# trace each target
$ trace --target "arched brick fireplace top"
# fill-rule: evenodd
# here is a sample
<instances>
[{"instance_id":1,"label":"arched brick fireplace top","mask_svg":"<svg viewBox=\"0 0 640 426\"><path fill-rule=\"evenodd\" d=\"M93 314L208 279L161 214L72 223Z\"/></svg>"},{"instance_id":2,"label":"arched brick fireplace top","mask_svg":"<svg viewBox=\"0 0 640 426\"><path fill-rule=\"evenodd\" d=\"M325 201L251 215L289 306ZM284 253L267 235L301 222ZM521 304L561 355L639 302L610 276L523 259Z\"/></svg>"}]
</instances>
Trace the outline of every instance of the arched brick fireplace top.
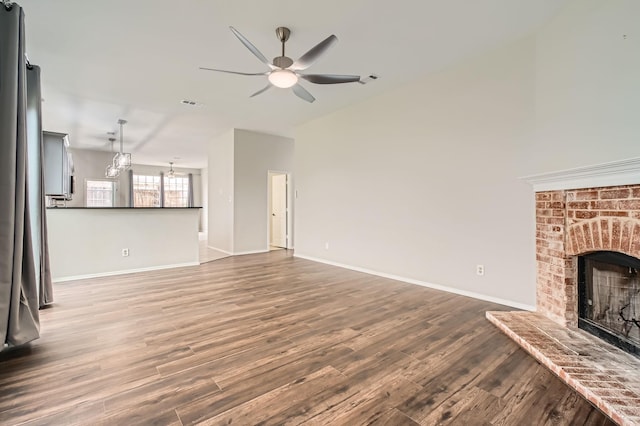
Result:
<instances>
[{"instance_id":1,"label":"arched brick fireplace top","mask_svg":"<svg viewBox=\"0 0 640 426\"><path fill-rule=\"evenodd\" d=\"M566 247L565 254L570 256L583 254L598 251L611 251L620 252L640 259L640 220L626 217L597 217L592 219L583 220L568 227L566 233Z\"/></svg>"}]
</instances>

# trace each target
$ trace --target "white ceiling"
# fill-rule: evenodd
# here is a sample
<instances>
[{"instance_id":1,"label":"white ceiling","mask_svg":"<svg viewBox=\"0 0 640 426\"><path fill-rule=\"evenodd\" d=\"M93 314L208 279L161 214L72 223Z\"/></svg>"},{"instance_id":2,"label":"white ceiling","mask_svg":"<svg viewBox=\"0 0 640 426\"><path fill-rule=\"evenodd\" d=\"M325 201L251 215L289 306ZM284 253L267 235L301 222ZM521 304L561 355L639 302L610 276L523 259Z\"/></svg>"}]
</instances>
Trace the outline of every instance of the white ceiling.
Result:
<instances>
[{"instance_id":1,"label":"white ceiling","mask_svg":"<svg viewBox=\"0 0 640 426\"><path fill-rule=\"evenodd\" d=\"M544 23L568 0L327 0L312 2L300 0L113 0L109 1L65 0L17 0L25 11L27 53L30 61L42 67L44 129L69 133L72 147L109 150L107 131L117 131L119 118L129 120L124 129L125 151L132 151L134 163L163 165L173 160L178 167L206 167L207 144L218 135L234 127L293 137L293 130L296 125L355 103L528 33ZM286 25L292 31L286 54L295 59L329 35L334 33L340 41L306 72L362 75L377 74L381 78L368 84L320 85L302 83L317 99L312 105L301 100L288 89L275 89L251 99L249 95L267 85L266 77L241 76L199 70L200 66L250 72L262 72L267 68L243 46L230 30L233 25L268 58L278 57L280 46L274 29ZM184 99L196 101L199 106L186 106L179 102Z\"/></svg>"}]
</instances>

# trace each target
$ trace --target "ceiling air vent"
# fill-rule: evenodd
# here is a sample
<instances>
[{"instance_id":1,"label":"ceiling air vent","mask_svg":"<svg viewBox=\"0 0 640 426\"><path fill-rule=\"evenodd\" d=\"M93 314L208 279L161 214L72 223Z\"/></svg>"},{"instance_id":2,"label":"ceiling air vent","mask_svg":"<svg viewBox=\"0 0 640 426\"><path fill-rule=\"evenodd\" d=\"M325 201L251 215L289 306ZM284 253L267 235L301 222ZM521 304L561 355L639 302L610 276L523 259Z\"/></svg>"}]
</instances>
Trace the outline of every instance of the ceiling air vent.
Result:
<instances>
[{"instance_id":1,"label":"ceiling air vent","mask_svg":"<svg viewBox=\"0 0 640 426\"><path fill-rule=\"evenodd\" d=\"M187 105L194 106L198 105L198 103L194 101L190 100L188 100L184 99L180 101L181 103L182 104Z\"/></svg>"}]
</instances>

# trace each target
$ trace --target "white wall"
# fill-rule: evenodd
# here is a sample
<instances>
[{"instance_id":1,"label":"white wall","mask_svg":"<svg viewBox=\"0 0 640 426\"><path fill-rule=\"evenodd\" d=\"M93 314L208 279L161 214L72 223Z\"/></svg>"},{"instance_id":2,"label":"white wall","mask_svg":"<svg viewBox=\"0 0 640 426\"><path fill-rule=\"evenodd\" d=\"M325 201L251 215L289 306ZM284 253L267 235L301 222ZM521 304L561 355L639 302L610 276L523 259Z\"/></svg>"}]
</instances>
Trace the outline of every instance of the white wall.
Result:
<instances>
[{"instance_id":1,"label":"white wall","mask_svg":"<svg viewBox=\"0 0 640 426\"><path fill-rule=\"evenodd\" d=\"M72 209L56 208L47 210L48 232L52 277L56 281L94 276L111 275L121 273L199 264L198 223L198 209ZM121 253L122 248L129 248L129 257L123 257Z\"/></svg>"},{"instance_id":2,"label":"white wall","mask_svg":"<svg viewBox=\"0 0 640 426\"><path fill-rule=\"evenodd\" d=\"M293 139L249 131L236 129L235 134L234 163L234 254L251 252L268 251L269 247L268 235L269 205L268 195L269 171L293 172L294 143Z\"/></svg>"},{"instance_id":3,"label":"white wall","mask_svg":"<svg viewBox=\"0 0 640 426\"><path fill-rule=\"evenodd\" d=\"M535 305L534 203L532 189L520 181L520 176L639 156L640 66L640 1L619 1L576 0L570 3L552 22L530 37L394 91L299 127L296 136L296 255L383 273L420 283L428 283L522 307ZM475 275L476 263L486 266L485 277Z\"/></svg>"},{"instance_id":4,"label":"white wall","mask_svg":"<svg viewBox=\"0 0 640 426\"><path fill-rule=\"evenodd\" d=\"M233 253L233 236L234 218L233 207L234 139L234 131L232 130L211 141L208 151L208 246L229 253Z\"/></svg>"},{"instance_id":5,"label":"white wall","mask_svg":"<svg viewBox=\"0 0 640 426\"><path fill-rule=\"evenodd\" d=\"M536 86L537 139L523 160L523 170L528 174L559 170L640 156L640 0L580 0L571 3L539 32L537 39Z\"/></svg>"},{"instance_id":6,"label":"white wall","mask_svg":"<svg viewBox=\"0 0 640 426\"><path fill-rule=\"evenodd\" d=\"M206 168L201 169L202 199L202 209L200 226L202 231L208 235L208 205L209 207L208 198L209 191L208 186L208 169Z\"/></svg>"},{"instance_id":7,"label":"white wall","mask_svg":"<svg viewBox=\"0 0 640 426\"><path fill-rule=\"evenodd\" d=\"M519 180L514 158L519 145L533 142L535 43L531 37L517 43L371 100L299 127L296 133L296 255L314 258L460 290L526 305L534 305L533 199L529 187ZM476 276L476 264L485 265L486 276Z\"/></svg>"}]
</instances>

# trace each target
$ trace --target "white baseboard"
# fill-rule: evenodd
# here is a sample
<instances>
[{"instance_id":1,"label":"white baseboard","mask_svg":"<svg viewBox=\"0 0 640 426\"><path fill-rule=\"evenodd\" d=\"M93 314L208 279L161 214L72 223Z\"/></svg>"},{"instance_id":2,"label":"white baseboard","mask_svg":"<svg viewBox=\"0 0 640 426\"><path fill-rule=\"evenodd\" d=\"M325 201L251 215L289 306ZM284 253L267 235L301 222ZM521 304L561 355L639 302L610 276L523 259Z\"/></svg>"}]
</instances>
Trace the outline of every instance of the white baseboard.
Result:
<instances>
[{"instance_id":1,"label":"white baseboard","mask_svg":"<svg viewBox=\"0 0 640 426\"><path fill-rule=\"evenodd\" d=\"M54 278L51 280L55 283L85 279L102 277L120 275L132 273L145 272L157 270L176 268L183 267L195 266L199 266L201 264L198 262L189 262L187 263L175 264L158 266L152 267L123 270L91 274L72 276Z\"/></svg>"},{"instance_id":2,"label":"white baseboard","mask_svg":"<svg viewBox=\"0 0 640 426\"><path fill-rule=\"evenodd\" d=\"M426 282L418 280L359 267L353 266L331 261L302 254L294 253L294 257L298 257L304 259L339 267L360 272L391 279L430 288L469 297L481 300L499 304L527 311L535 311L537 307L513 301L494 297L482 294L445 286Z\"/></svg>"},{"instance_id":3,"label":"white baseboard","mask_svg":"<svg viewBox=\"0 0 640 426\"><path fill-rule=\"evenodd\" d=\"M221 252L230 255L232 255L235 254L229 251L218 248L217 247L207 246L207 248Z\"/></svg>"},{"instance_id":4,"label":"white baseboard","mask_svg":"<svg viewBox=\"0 0 640 426\"><path fill-rule=\"evenodd\" d=\"M265 253L270 251L267 249L260 249L262 250L258 250L239 252L235 252L231 255L237 256L235 255L245 255L252 254Z\"/></svg>"},{"instance_id":5,"label":"white baseboard","mask_svg":"<svg viewBox=\"0 0 640 426\"><path fill-rule=\"evenodd\" d=\"M270 251L267 249L249 251L237 252L232 252L215 247L209 246L207 247L210 249L215 250L233 256L240 255L253 254L264 253Z\"/></svg>"},{"instance_id":6,"label":"white baseboard","mask_svg":"<svg viewBox=\"0 0 640 426\"><path fill-rule=\"evenodd\" d=\"M249 251L237 252L232 252L218 248L210 246L206 246L210 249L218 251L227 254L231 256L241 255L254 254L265 253L270 251L269 249L265 249Z\"/></svg>"}]
</instances>

